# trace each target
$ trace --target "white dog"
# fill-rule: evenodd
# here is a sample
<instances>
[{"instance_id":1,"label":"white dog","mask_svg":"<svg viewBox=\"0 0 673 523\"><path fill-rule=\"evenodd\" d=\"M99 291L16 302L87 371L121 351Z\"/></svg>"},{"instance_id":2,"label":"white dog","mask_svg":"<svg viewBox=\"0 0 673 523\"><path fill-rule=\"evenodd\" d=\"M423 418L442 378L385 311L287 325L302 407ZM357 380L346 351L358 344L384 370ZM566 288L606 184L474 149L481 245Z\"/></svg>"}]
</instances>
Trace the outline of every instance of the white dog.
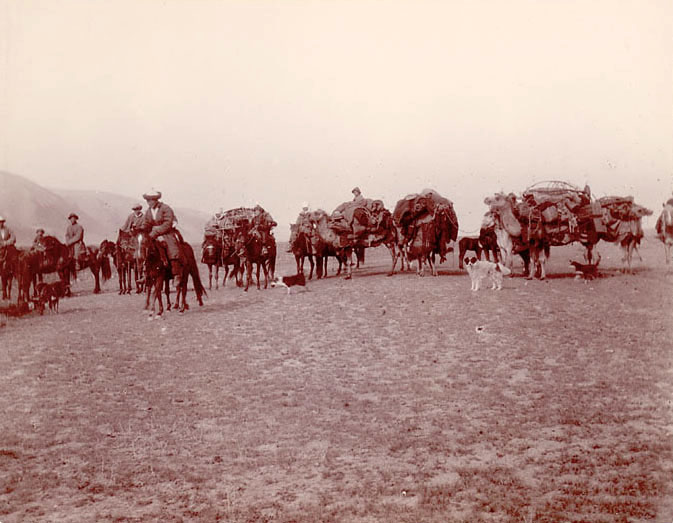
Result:
<instances>
[{"instance_id":1,"label":"white dog","mask_svg":"<svg viewBox=\"0 0 673 523\"><path fill-rule=\"evenodd\" d=\"M503 276L511 274L510 269L500 263L496 263L488 261L481 261L474 257L470 258L465 257L464 263L471 280L471 291L479 291L482 281L488 278L492 283L491 290L502 290Z\"/></svg>"}]
</instances>

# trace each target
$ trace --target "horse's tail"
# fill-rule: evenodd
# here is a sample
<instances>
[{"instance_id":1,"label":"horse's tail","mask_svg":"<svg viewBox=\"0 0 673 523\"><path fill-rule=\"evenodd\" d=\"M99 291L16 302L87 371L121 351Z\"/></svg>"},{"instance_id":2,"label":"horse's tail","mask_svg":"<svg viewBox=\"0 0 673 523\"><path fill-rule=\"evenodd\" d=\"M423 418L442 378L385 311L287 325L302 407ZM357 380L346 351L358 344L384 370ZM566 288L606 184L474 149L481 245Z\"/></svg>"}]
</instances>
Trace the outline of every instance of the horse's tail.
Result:
<instances>
[{"instance_id":1,"label":"horse's tail","mask_svg":"<svg viewBox=\"0 0 673 523\"><path fill-rule=\"evenodd\" d=\"M206 290L200 278L200 274L193 249L188 243L184 242L182 245L186 255L186 260L189 271L193 281L195 292L200 305L202 301L202 297L207 296Z\"/></svg>"},{"instance_id":2,"label":"horse's tail","mask_svg":"<svg viewBox=\"0 0 673 523\"><path fill-rule=\"evenodd\" d=\"M112 274L110 262L108 255L101 255L101 272L103 281L107 281L111 278Z\"/></svg>"}]
</instances>

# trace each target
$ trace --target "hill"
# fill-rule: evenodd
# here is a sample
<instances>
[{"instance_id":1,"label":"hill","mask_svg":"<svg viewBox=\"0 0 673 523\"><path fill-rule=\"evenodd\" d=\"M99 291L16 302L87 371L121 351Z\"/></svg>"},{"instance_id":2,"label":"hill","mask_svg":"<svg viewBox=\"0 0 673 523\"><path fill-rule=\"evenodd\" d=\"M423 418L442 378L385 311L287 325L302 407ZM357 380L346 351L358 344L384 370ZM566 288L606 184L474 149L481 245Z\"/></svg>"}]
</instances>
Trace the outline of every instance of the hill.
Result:
<instances>
[{"instance_id":1,"label":"hill","mask_svg":"<svg viewBox=\"0 0 673 523\"><path fill-rule=\"evenodd\" d=\"M141 200L122 195L97 191L46 188L29 180L24 177L0 171L0 212L7 220L7 225L16 233L18 245L26 245L31 243L36 229L42 227L46 232L62 240L68 223L67 216L72 212L77 213L85 230L85 242L92 244L98 243L104 239L116 239L117 230L124 222L134 203L145 203ZM209 217L206 213L192 209L174 208L179 220L179 227L185 238L191 242L199 242L202 236L203 225Z\"/></svg>"}]
</instances>

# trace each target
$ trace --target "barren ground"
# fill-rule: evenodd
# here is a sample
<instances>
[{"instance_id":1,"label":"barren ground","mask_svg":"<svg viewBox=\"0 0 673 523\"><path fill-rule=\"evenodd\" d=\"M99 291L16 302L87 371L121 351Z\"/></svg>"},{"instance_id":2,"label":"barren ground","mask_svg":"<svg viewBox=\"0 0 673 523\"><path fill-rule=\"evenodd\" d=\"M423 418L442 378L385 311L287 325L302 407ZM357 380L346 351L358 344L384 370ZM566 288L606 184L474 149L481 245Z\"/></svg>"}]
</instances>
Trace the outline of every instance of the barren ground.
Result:
<instances>
[{"instance_id":1,"label":"barren ground","mask_svg":"<svg viewBox=\"0 0 673 523\"><path fill-rule=\"evenodd\" d=\"M588 284L575 280L566 261L581 258L579 247L552 248L551 275L545 282L508 278L502 291L471 293L469 280L452 259L441 267L440 276L420 278L410 272L386 278L389 261L384 248L367 252L367 263L348 281L334 277L309 283L309 292L287 295L283 289L243 292L228 282L226 289L212 290L204 307L195 306L183 316L171 311L164 320L148 321L140 296L118 296L116 278L104 284L104 295L93 296L90 276L83 272L72 298L61 301L60 313L10 318L0 332L0 431L0 522L216 521L471 522L619 522L673 522L673 346L672 341L673 269L665 266L662 244L648 236L634 276L618 274L619 253L612 245L600 244L602 277ZM281 252L278 273L292 274L295 262Z\"/></svg>"}]
</instances>

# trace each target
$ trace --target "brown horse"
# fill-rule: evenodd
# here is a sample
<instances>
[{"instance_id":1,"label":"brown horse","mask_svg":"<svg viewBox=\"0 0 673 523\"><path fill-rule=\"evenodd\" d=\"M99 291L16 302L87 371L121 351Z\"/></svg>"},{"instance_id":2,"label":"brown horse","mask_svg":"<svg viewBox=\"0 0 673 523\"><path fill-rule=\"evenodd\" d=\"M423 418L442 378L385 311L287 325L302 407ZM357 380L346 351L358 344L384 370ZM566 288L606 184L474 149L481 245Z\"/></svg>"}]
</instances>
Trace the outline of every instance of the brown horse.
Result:
<instances>
[{"instance_id":1,"label":"brown horse","mask_svg":"<svg viewBox=\"0 0 673 523\"><path fill-rule=\"evenodd\" d=\"M308 258L310 265L309 281L312 278L315 265L313 255L314 255L311 235L310 235L303 231L297 231L299 226L296 224L290 224L292 242L290 245L291 250L295 258L297 271L297 274L304 272L304 267L305 259Z\"/></svg>"},{"instance_id":2,"label":"brown horse","mask_svg":"<svg viewBox=\"0 0 673 523\"><path fill-rule=\"evenodd\" d=\"M221 251L221 263L225 271L223 282L223 286L226 284L227 278L235 278L237 287L243 287L243 281L244 267L237 253L235 243L235 233L232 231L225 231L222 238ZM232 265L231 276L229 276L230 268Z\"/></svg>"},{"instance_id":3,"label":"brown horse","mask_svg":"<svg viewBox=\"0 0 673 523\"><path fill-rule=\"evenodd\" d=\"M164 248L158 241L148 236L141 246L141 255L144 265L147 295L145 308L149 309L151 303L152 309L151 315L156 312L156 302L159 301L159 311L156 316L160 316L163 312L163 306L161 294L163 288L167 298L167 309L171 309L169 280L174 279L176 287L176 301L175 306L181 313L189 308L186 299L188 281L191 276L194 289L199 305L203 306L203 299L207 294L201 281L196 260L193 249L189 244L183 241L179 242L180 256L178 273L173 273L165 252Z\"/></svg>"},{"instance_id":4,"label":"brown horse","mask_svg":"<svg viewBox=\"0 0 673 523\"><path fill-rule=\"evenodd\" d=\"M219 289L219 269L222 265L222 238L217 235L208 235L204 237L202 245L202 252L201 263L205 264L208 268L209 284L208 290L212 289L213 271L214 268L215 283L216 289ZM225 282L226 280L226 273L225 275Z\"/></svg>"},{"instance_id":5,"label":"brown horse","mask_svg":"<svg viewBox=\"0 0 673 523\"><path fill-rule=\"evenodd\" d=\"M94 277L95 282L94 293L97 294L101 292L100 281L101 277L104 283L111 278L111 264L110 260L115 258L116 252L116 244L108 240L103 240L98 247L94 246L87 246L87 254L85 266L88 266Z\"/></svg>"},{"instance_id":6,"label":"brown horse","mask_svg":"<svg viewBox=\"0 0 673 523\"><path fill-rule=\"evenodd\" d=\"M143 293L144 278L144 266L141 259L141 246L147 236L143 231L127 232L119 229L114 260L117 269L119 280L119 294L131 294L132 290L132 282L135 282L135 289L137 294Z\"/></svg>"},{"instance_id":7,"label":"brown horse","mask_svg":"<svg viewBox=\"0 0 673 523\"><path fill-rule=\"evenodd\" d=\"M236 252L245 268L246 272L246 280L245 291L248 291L249 287L252 282L253 264L256 264L257 268L256 273L258 290L261 289L260 276L260 269L264 274L265 280L264 289L268 288L269 277L273 278L273 272L275 272L275 266L276 248L275 241L268 241L265 246L262 236L255 228L251 228L247 225L243 225L237 234L235 242ZM271 235L270 239L274 239Z\"/></svg>"},{"instance_id":8,"label":"brown horse","mask_svg":"<svg viewBox=\"0 0 673 523\"><path fill-rule=\"evenodd\" d=\"M18 257L19 253L17 249L13 244L5 247L0 248L0 277L2 288L2 300L11 300L11 292L13 280L17 270Z\"/></svg>"}]
</instances>

